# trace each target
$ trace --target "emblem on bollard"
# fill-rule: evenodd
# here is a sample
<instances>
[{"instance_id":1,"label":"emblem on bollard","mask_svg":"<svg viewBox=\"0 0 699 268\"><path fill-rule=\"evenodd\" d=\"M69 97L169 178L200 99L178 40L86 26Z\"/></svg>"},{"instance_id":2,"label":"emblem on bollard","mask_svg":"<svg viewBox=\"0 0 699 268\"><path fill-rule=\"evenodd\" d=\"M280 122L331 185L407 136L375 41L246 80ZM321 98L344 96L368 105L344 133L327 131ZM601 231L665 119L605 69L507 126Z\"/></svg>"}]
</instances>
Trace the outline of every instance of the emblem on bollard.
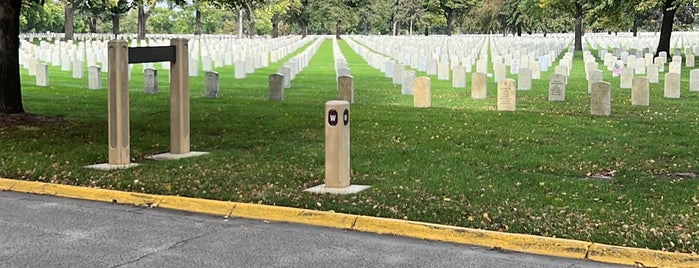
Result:
<instances>
[{"instance_id":1,"label":"emblem on bollard","mask_svg":"<svg viewBox=\"0 0 699 268\"><path fill-rule=\"evenodd\" d=\"M336 126L338 122L338 113L335 109L331 109L328 113L328 124L331 126Z\"/></svg>"},{"instance_id":2,"label":"emblem on bollard","mask_svg":"<svg viewBox=\"0 0 699 268\"><path fill-rule=\"evenodd\" d=\"M345 109L343 113L343 122L345 126L348 125L349 117L349 113L348 109Z\"/></svg>"}]
</instances>

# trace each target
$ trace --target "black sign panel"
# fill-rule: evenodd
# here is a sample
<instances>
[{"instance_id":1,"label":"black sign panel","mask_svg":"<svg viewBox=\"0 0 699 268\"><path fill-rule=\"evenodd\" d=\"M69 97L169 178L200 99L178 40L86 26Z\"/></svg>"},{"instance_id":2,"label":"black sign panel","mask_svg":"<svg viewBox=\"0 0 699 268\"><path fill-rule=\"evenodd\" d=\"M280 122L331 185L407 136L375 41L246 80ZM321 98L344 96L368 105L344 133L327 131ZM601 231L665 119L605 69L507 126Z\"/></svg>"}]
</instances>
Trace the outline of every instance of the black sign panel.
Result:
<instances>
[{"instance_id":1,"label":"black sign panel","mask_svg":"<svg viewBox=\"0 0 699 268\"><path fill-rule=\"evenodd\" d=\"M343 122L345 126L348 125L349 119L349 113L348 109L345 109L343 113Z\"/></svg>"},{"instance_id":2,"label":"black sign panel","mask_svg":"<svg viewBox=\"0 0 699 268\"><path fill-rule=\"evenodd\" d=\"M128 58L128 63L139 63L158 62L167 61L172 62L176 61L176 55L175 46L157 46L155 47L129 47L128 50L129 53Z\"/></svg>"},{"instance_id":3,"label":"black sign panel","mask_svg":"<svg viewBox=\"0 0 699 268\"><path fill-rule=\"evenodd\" d=\"M338 113L335 109L331 109L328 113L328 118L327 118L329 126L336 126L338 123Z\"/></svg>"}]
</instances>

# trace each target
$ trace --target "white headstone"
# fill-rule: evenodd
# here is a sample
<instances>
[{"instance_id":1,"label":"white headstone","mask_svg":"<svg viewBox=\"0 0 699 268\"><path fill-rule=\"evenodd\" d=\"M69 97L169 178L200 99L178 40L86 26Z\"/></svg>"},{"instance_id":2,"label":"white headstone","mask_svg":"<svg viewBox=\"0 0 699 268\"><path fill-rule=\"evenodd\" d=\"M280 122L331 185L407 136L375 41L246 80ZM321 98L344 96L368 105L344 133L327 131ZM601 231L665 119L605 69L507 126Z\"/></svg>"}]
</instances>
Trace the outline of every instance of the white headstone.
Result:
<instances>
[{"instance_id":1,"label":"white headstone","mask_svg":"<svg viewBox=\"0 0 699 268\"><path fill-rule=\"evenodd\" d=\"M72 64L72 78L81 79L83 78L83 62L79 61L77 61Z\"/></svg>"},{"instance_id":2,"label":"white headstone","mask_svg":"<svg viewBox=\"0 0 699 268\"><path fill-rule=\"evenodd\" d=\"M36 73L35 77L36 81L36 86L43 86L41 87L49 86L49 80L48 65L42 63L38 63L36 67Z\"/></svg>"},{"instance_id":3,"label":"white headstone","mask_svg":"<svg viewBox=\"0 0 699 268\"><path fill-rule=\"evenodd\" d=\"M102 88L102 82L100 68L99 66L91 66L89 67L88 68L88 88L93 90L97 90Z\"/></svg>"},{"instance_id":4,"label":"white headstone","mask_svg":"<svg viewBox=\"0 0 699 268\"><path fill-rule=\"evenodd\" d=\"M646 74L646 68L645 59L643 58L639 58L635 60L634 68L635 74L639 74L641 75Z\"/></svg>"},{"instance_id":5,"label":"white headstone","mask_svg":"<svg viewBox=\"0 0 699 268\"><path fill-rule=\"evenodd\" d=\"M402 83L404 68L405 67L401 64L395 64L393 68L393 73L392 78L393 80L393 84L400 84Z\"/></svg>"},{"instance_id":6,"label":"white headstone","mask_svg":"<svg viewBox=\"0 0 699 268\"><path fill-rule=\"evenodd\" d=\"M493 76L496 83L506 78L506 68L505 64L499 63L495 64L494 65L494 74Z\"/></svg>"},{"instance_id":7,"label":"white headstone","mask_svg":"<svg viewBox=\"0 0 699 268\"><path fill-rule=\"evenodd\" d=\"M659 83L659 70L658 65L654 64L651 64L647 66L647 76L649 80L650 83Z\"/></svg>"},{"instance_id":8,"label":"white headstone","mask_svg":"<svg viewBox=\"0 0 699 268\"><path fill-rule=\"evenodd\" d=\"M664 87L664 97L667 98L680 98L680 91L681 85L680 74L671 72L665 74Z\"/></svg>"},{"instance_id":9,"label":"white headstone","mask_svg":"<svg viewBox=\"0 0 699 268\"><path fill-rule=\"evenodd\" d=\"M413 95L414 93L414 89L415 71L413 70L407 70L403 72L403 81L401 85L401 93L404 95Z\"/></svg>"},{"instance_id":10,"label":"white headstone","mask_svg":"<svg viewBox=\"0 0 699 268\"><path fill-rule=\"evenodd\" d=\"M669 73L674 73L681 74L681 63L679 62L674 62L674 61L669 64Z\"/></svg>"},{"instance_id":11,"label":"white headstone","mask_svg":"<svg viewBox=\"0 0 699 268\"><path fill-rule=\"evenodd\" d=\"M565 101L566 93L566 82L567 78L561 74L555 73L550 76L549 83L549 98L548 96L549 101Z\"/></svg>"},{"instance_id":12,"label":"white headstone","mask_svg":"<svg viewBox=\"0 0 699 268\"><path fill-rule=\"evenodd\" d=\"M210 71L212 72L206 72L205 75L205 96L207 97L214 98L218 98L220 94L219 85L219 74L216 72Z\"/></svg>"},{"instance_id":13,"label":"white headstone","mask_svg":"<svg viewBox=\"0 0 699 268\"><path fill-rule=\"evenodd\" d=\"M689 91L699 91L699 69L694 69L690 71L689 84Z\"/></svg>"},{"instance_id":14,"label":"white headstone","mask_svg":"<svg viewBox=\"0 0 699 268\"><path fill-rule=\"evenodd\" d=\"M453 68L452 87L457 88L462 88L466 87L466 75L465 68L462 66L457 66Z\"/></svg>"},{"instance_id":15,"label":"white headstone","mask_svg":"<svg viewBox=\"0 0 699 268\"><path fill-rule=\"evenodd\" d=\"M592 115L596 115L609 116L611 113L611 97L610 84L607 82L597 82L592 85L592 89L590 97L591 101L590 107Z\"/></svg>"},{"instance_id":16,"label":"white headstone","mask_svg":"<svg viewBox=\"0 0 699 268\"><path fill-rule=\"evenodd\" d=\"M631 95L632 105L645 106L649 106L649 82L648 78L644 77L633 77L633 85Z\"/></svg>"},{"instance_id":17,"label":"white headstone","mask_svg":"<svg viewBox=\"0 0 699 268\"><path fill-rule=\"evenodd\" d=\"M283 79L283 87L286 89L290 88L291 84L291 69L287 66L283 66L279 68L278 73L282 75Z\"/></svg>"},{"instance_id":18,"label":"white headstone","mask_svg":"<svg viewBox=\"0 0 699 268\"><path fill-rule=\"evenodd\" d=\"M147 93L152 94L156 94L158 91L158 86L157 69L147 68L144 71L144 92Z\"/></svg>"},{"instance_id":19,"label":"white headstone","mask_svg":"<svg viewBox=\"0 0 699 268\"><path fill-rule=\"evenodd\" d=\"M531 90L532 88L531 70L528 68L520 68L519 71L517 85L517 89L520 90Z\"/></svg>"},{"instance_id":20,"label":"white headstone","mask_svg":"<svg viewBox=\"0 0 699 268\"><path fill-rule=\"evenodd\" d=\"M476 72L485 73L487 73L488 69L487 71L488 64L487 60L483 59L479 59L476 64Z\"/></svg>"},{"instance_id":21,"label":"white headstone","mask_svg":"<svg viewBox=\"0 0 699 268\"><path fill-rule=\"evenodd\" d=\"M450 70L448 61L442 61L438 63L438 80L449 80Z\"/></svg>"},{"instance_id":22,"label":"white headstone","mask_svg":"<svg viewBox=\"0 0 699 268\"><path fill-rule=\"evenodd\" d=\"M477 72L472 74L471 79L472 82L471 87L471 97L474 99L485 99L487 96L487 77L485 73L479 73Z\"/></svg>"},{"instance_id":23,"label":"white headstone","mask_svg":"<svg viewBox=\"0 0 699 268\"><path fill-rule=\"evenodd\" d=\"M533 64L530 64L531 71L531 75L532 79L537 79L535 80L541 79L541 74L540 65L537 63Z\"/></svg>"},{"instance_id":24,"label":"white headstone","mask_svg":"<svg viewBox=\"0 0 699 268\"><path fill-rule=\"evenodd\" d=\"M211 71L213 70L213 66L211 57L209 55L205 55L203 56L202 57L202 69L204 72Z\"/></svg>"},{"instance_id":25,"label":"white headstone","mask_svg":"<svg viewBox=\"0 0 699 268\"><path fill-rule=\"evenodd\" d=\"M237 79L242 79L246 78L246 74L247 74L245 67L246 65L244 60L236 60L234 63L234 78ZM204 72L205 71L207 70L203 68ZM208 70L211 71L211 69Z\"/></svg>"},{"instance_id":26,"label":"white headstone","mask_svg":"<svg viewBox=\"0 0 699 268\"><path fill-rule=\"evenodd\" d=\"M596 82L602 82L603 80L603 72L600 70L593 70L591 71L590 71L588 83L588 93L591 93L592 85Z\"/></svg>"},{"instance_id":27,"label":"white headstone","mask_svg":"<svg viewBox=\"0 0 699 268\"><path fill-rule=\"evenodd\" d=\"M189 76L193 76L195 77L199 75L199 60L195 58L191 58L190 56L188 69Z\"/></svg>"},{"instance_id":28,"label":"white headstone","mask_svg":"<svg viewBox=\"0 0 699 268\"><path fill-rule=\"evenodd\" d=\"M285 92L284 85L284 79L283 75L279 73L277 73L269 75L268 89L269 93L269 100L276 101L283 101L284 99L284 90Z\"/></svg>"},{"instance_id":29,"label":"white headstone","mask_svg":"<svg viewBox=\"0 0 699 268\"><path fill-rule=\"evenodd\" d=\"M499 82L497 88L497 111L516 111L516 99L515 80L507 78Z\"/></svg>"},{"instance_id":30,"label":"white headstone","mask_svg":"<svg viewBox=\"0 0 699 268\"><path fill-rule=\"evenodd\" d=\"M426 77L417 77L414 81L414 107L420 108L431 107L431 94L432 96L431 87L431 82L430 78Z\"/></svg>"},{"instance_id":31,"label":"white headstone","mask_svg":"<svg viewBox=\"0 0 699 268\"><path fill-rule=\"evenodd\" d=\"M696 62L695 56L694 54L686 54L686 67L695 67L695 60Z\"/></svg>"}]
</instances>

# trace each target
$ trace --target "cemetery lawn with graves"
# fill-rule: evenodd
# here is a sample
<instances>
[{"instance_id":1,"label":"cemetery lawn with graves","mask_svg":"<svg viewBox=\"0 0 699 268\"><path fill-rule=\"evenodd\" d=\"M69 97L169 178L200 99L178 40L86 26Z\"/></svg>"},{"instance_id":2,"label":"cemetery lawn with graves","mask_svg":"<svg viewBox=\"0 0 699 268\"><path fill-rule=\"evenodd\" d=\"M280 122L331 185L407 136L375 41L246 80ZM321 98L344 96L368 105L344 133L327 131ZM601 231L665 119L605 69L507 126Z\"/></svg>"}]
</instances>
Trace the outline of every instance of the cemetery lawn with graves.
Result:
<instances>
[{"instance_id":1,"label":"cemetery lawn with graves","mask_svg":"<svg viewBox=\"0 0 699 268\"><path fill-rule=\"evenodd\" d=\"M294 207L400 219L671 251L696 252L699 247L699 168L696 142L699 135L699 92L688 92L689 68L682 70L682 98L663 99L663 74L658 84L651 84L650 106L631 106L630 89L619 89L619 79L604 71L604 80L612 84L612 116L592 116L581 52L576 52L564 102L548 102L548 78L554 68L542 73L542 80L533 80L532 91L517 91L517 112L496 111L496 84L488 77L488 97L483 100L470 99L470 73L466 88L452 88L451 81L441 81L432 75L432 108L413 108L413 96L401 95L401 87L370 66L343 41L338 41L355 79L355 102L351 107L351 183L373 186L357 195L314 195L303 190L324 183L324 103L337 97L331 40L326 40L304 70L292 81L283 101L268 101L268 79L291 55L241 79L233 79L233 65L214 69L220 73L220 98L204 98L204 74L190 78L191 150L211 153L204 156L172 161L146 160L147 156L169 151L169 71L159 69L159 94L144 94L142 68L134 66L130 83L130 130L131 158L139 167L108 172L88 169L83 166L107 162L107 73L102 74L103 90L87 90L87 79L75 79L58 67L50 67L50 87L35 87L34 78L22 69L23 102L28 115L0 115L0 177L139 192Z\"/></svg>"}]
</instances>

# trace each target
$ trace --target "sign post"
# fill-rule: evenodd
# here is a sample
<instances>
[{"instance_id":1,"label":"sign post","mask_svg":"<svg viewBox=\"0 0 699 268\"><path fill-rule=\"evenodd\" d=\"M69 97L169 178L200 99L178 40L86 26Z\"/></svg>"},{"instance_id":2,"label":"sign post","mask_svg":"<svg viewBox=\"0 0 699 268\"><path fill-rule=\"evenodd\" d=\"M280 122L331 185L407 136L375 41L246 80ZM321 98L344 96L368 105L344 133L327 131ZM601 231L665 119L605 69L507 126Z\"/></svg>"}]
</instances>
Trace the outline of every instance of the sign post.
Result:
<instances>
[{"instance_id":1,"label":"sign post","mask_svg":"<svg viewBox=\"0 0 699 268\"><path fill-rule=\"evenodd\" d=\"M169 159L177 159L202 155L206 152L190 152L189 83L188 68L189 64L188 47L188 39L171 39L171 46L149 47L128 47L128 43L123 40L113 40L108 43L109 90L108 99L109 114L108 118L109 148L109 163L92 165L86 167L102 170L108 170L126 168L138 165L130 162L130 134L128 77L129 73L128 64L135 63L142 63L167 61L171 63L170 90L170 152L149 157L156 160Z\"/></svg>"},{"instance_id":2,"label":"sign post","mask_svg":"<svg viewBox=\"0 0 699 268\"><path fill-rule=\"evenodd\" d=\"M351 194L359 192L370 187L363 185L350 185L350 121L351 117L350 108L350 102L343 100L334 100L326 102L325 107L325 179L324 184L307 189L307 191L314 193Z\"/></svg>"},{"instance_id":3,"label":"sign post","mask_svg":"<svg viewBox=\"0 0 699 268\"><path fill-rule=\"evenodd\" d=\"M349 128L349 102L345 101L328 101L325 105L326 116L325 133L325 187L330 188L344 188L349 186L350 163Z\"/></svg>"}]
</instances>

